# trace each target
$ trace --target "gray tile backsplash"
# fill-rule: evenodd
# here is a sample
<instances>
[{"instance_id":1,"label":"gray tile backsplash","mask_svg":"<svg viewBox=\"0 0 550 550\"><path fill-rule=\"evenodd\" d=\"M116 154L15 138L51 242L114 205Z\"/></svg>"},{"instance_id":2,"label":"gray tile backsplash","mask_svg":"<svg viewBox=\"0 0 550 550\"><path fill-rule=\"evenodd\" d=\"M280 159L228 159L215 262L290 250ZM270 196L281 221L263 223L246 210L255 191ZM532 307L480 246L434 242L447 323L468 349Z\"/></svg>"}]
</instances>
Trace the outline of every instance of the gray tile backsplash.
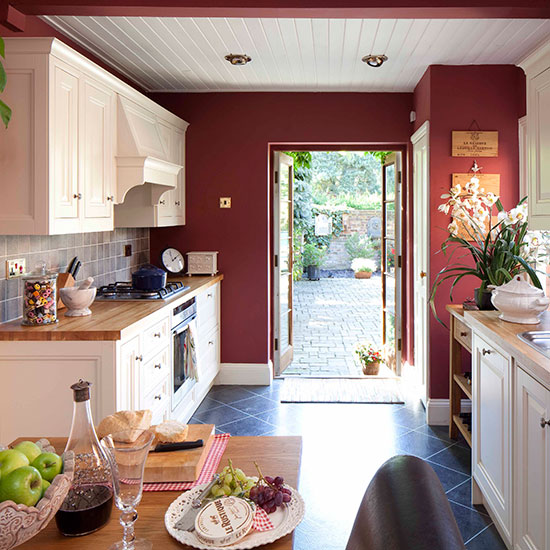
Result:
<instances>
[{"instance_id":1,"label":"gray tile backsplash","mask_svg":"<svg viewBox=\"0 0 550 550\"><path fill-rule=\"evenodd\" d=\"M25 258L27 271L31 271L37 262L45 261L49 270L65 272L72 257L78 256L82 265L76 281L80 282L90 276L94 278L94 286L100 286L116 281L124 281L131 280L131 273L141 265L149 261L149 228L128 228L107 232L46 236L0 236L0 322L12 320L21 316L22 305L21 286L21 278L6 279L5 260ZM124 258L124 246L128 244L132 245L132 255Z\"/></svg>"}]
</instances>

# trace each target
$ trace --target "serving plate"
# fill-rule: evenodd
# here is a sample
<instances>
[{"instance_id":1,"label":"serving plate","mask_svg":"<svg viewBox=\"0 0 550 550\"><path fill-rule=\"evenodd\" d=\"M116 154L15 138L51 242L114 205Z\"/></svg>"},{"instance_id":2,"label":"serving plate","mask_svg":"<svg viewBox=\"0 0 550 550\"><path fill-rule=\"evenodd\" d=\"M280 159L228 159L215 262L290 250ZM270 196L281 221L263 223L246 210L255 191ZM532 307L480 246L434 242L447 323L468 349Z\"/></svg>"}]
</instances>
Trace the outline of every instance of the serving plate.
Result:
<instances>
[{"instance_id":1,"label":"serving plate","mask_svg":"<svg viewBox=\"0 0 550 550\"><path fill-rule=\"evenodd\" d=\"M290 502L279 508L273 513L268 515L275 529L261 532L253 530L242 539L235 543L224 547L207 545L199 541L194 532L182 531L174 527L179 518L191 507L192 500L198 496L205 485L198 486L182 494L171 503L165 514L165 526L170 535L183 544L202 550L245 550L258 547L275 541L290 533L297 527L304 517L305 507L304 500L295 489L285 484L284 486L292 491L292 497Z\"/></svg>"}]
</instances>

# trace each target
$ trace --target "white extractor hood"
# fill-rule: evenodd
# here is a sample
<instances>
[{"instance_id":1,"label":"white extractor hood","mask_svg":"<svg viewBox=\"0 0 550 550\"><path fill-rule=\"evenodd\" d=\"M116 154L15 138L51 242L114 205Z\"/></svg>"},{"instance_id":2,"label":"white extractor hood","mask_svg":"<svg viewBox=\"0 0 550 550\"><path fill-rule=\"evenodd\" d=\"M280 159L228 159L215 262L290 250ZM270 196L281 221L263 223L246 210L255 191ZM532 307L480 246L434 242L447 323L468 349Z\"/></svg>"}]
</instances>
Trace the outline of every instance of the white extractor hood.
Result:
<instances>
[{"instance_id":1,"label":"white extractor hood","mask_svg":"<svg viewBox=\"0 0 550 550\"><path fill-rule=\"evenodd\" d=\"M153 205L155 204L166 191L177 187L178 181L178 175L183 166L168 161L169 155L169 143L164 143L161 125L155 115L133 102L119 95L117 101L117 155L116 159L117 173L117 192L116 203L123 203L128 191L134 187L146 184L151 184Z\"/></svg>"}]
</instances>

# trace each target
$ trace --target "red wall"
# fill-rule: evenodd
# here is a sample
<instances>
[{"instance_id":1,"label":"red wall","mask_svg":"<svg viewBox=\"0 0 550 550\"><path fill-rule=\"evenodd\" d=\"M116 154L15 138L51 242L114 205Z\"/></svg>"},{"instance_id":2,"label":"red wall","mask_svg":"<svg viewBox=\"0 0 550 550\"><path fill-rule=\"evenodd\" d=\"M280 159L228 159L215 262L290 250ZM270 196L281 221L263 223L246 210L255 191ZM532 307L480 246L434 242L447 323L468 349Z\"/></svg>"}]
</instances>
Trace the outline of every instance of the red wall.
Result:
<instances>
[{"instance_id":1,"label":"red wall","mask_svg":"<svg viewBox=\"0 0 550 550\"><path fill-rule=\"evenodd\" d=\"M451 219L436 209L443 202L439 195L449 190L452 173L469 171L474 159L451 157L451 130L467 130L475 118L482 130L499 130L499 156L495 158L479 158L478 163L486 173L497 173L501 175L501 196L504 207L509 209L518 202L519 176L518 120L525 112L525 78L522 70L513 66L431 66L415 89L414 102L418 114L415 124L415 131L425 120L430 119L430 227L430 282L446 264L446 258L441 253L436 254L447 234L445 229ZM444 328L431 315L430 320L430 398L448 398L448 330ZM463 279L454 291L454 303L460 303L474 294L473 289L478 286L479 280L473 277ZM449 302L450 283L440 286L436 299L436 305L441 317L446 321L448 316L444 310L445 304Z\"/></svg>"},{"instance_id":2,"label":"red wall","mask_svg":"<svg viewBox=\"0 0 550 550\"><path fill-rule=\"evenodd\" d=\"M187 223L184 227L151 230L151 259L156 261L161 250L167 246L176 246L184 252L195 250L219 250L219 267L225 276L222 292L222 361L229 363L267 363L269 356L269 234L270 207L268 187L269 165L269 145L280 143L370 143L403 144L408 142L411 131L409 112L412 107L412 94L308 93L213 93L209 94L155 94L153 98L190 123L187 133L187 195ZM231 196L232 209L219 209L218 202L221 196Z\"/></svg>"}]
</instances>

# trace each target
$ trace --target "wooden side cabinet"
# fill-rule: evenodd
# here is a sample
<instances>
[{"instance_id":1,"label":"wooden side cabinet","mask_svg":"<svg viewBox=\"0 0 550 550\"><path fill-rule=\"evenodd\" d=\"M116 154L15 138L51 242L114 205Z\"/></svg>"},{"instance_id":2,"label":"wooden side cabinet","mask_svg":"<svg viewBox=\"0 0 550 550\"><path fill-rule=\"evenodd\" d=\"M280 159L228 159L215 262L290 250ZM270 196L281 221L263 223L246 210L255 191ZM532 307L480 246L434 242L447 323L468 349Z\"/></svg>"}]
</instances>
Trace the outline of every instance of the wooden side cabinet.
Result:
<instances>
[{"instance_id":1,"label":"wooden side cabinet","mask_svg":"<svg viewBox=\"0 0 550 550\"><path fill-rule=\"evenodd\" d=\"M462 306L448 305L446 308L450 315L450 352L449 361L450 371L449 375L450 387L450 400L449 437L453 439L457 438L459 431L471 447L472 443L471 437L471 433L467 425L461 417L461 403L464 396L471 401L472 395L471 376L469 380L464 374L462 368L462 347L471 353L472 334L471 330L464 321L464 312Z\"/></svg>"}]
</instances>

